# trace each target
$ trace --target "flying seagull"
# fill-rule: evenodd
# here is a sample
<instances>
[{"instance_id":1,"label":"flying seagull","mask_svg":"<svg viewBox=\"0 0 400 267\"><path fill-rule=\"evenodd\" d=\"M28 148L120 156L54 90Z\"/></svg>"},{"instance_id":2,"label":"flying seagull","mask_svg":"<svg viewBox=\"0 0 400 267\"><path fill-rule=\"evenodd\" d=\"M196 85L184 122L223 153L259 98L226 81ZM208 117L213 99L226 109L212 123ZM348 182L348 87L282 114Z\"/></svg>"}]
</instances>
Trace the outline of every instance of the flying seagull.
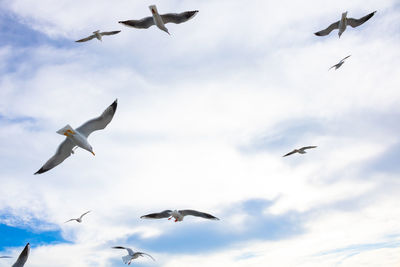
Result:
<instances>
[{"instance_id":1,"label":"flying seagull","mask_svg":"<svg viewBox=\"0 0 400 267\"><path fill-rule=\"evenodd\" d=\"M336 70L342 66L347 58L348 58L352 55L350 55L344 58L338 63L330 67L329 70L333 68L335 68L335 70Z\"/></svg>"},{"instance_id":2,"label":"flying seagull","mask_svg":"<svg viewBox=\"0 0 400 267\"><path fill-rule=\"evenodd\" d=\"M0 258L13 258L10 256L0 256Z\"/></svg>"},{"instance_id":3,"label":"flying seagull","mask_svg":"<svg viewBox=\"0 0 400 267\"><path fill-rule=\"evenodd\" d=\"M17 260L12 266L13 267L23 267L25 264L28 258L30 250L30 245L28 242L25 247L19 256Z\"/></svg>"},{"instance_id":4,"label":"flying seagull","mask_svg":"<svg viewBox=\"0 0 400 267\"><path fill-rule=\"evenodd\" d=\"M102 41L102 36L107 35L113 35L117 34L122 31L115 31L105 32L101 32L98 30L94 32L93 33L93 34L85 38L75 41L76 42L85 42L93 39L96 38L100 41Z\"/></svg>"},{"instance_id":5,"label":"flying seagull","mask_svg":"<svg viewBox=\"0 0 400 267\"><path fill-rule=\"evenodd\" d=\"M92 148L87 139L90 134L94 131L104 129L111 121L116 111L117 105L117 99L98 117L88 121L79 127L74 129L68 124L64 127L56 132L66 136L65 140L60 144L54 156L49 159L35 174L40 174L45 172L53 168L61 163L72 154L74 153L73 148L76 146L80 147L86 150L95 155Z\"/></svg>"},{"instance_id":6,"label":"flying seagull","mask_svg":"<svg viewBox=\"0 0 400 267\"><path fill-rule=\"evenodd\" d=\"M307 147L303 147L299 149L295 149L292 151L288 153L283 156L284 157L291 155L295 153L305 154L307 152L304 150L315 148L318 146L305 146Z\"/></svg>"},{"instance_id":7,"label":"flying seagull","mask_svg":"<svg viewBox=\"0 0 400 267\"><path fill-rule=\"evenodd\" d=\"M164 24L171 23L179 24L189 20L195 16L198 12L198 10L192 11L188 11L180 13L170 13L161 15L159 14L155 5L150 5L149 8L152 14L152 17L146 17L142 19L138 20L133 20L120 21L118 22L130 27L142 29L146 29L154 25L156 25L158 28L167 33L170 34L168 30Z\"/></svg>"},{"instance_id":8,"label":"flying seagull","mask_svg":"<svg viewBox=\"0 0 400 267\"><path fill-rule=\"evenodd\" d=\"M346 29L347 25L349 25L354 28L359 26L361 25L370 19L376 12L376 11L373 12L359 19L349 18L347 18L347 13L349 12L345 11L347 12L342 13L342 16L340 20L336 22L331 24L330 26L323 30L315 33L314 34L318 36L323 36L327 35L332 31L336 29L340 30L338 31L339 38Z\"/></svg>"},{"instance_id":9,"label":"flying seagull","mask_svg":"<svg viewBox=\"0 0 400 267\"><path fill-rule=\"evenodd\" d=\"M154 213L142 216L139 218L150 219L157 219L168 218L168 220L170 220L175 217L175 222L182 221L183 221L184 217L188 215L190 215L200 217L207 219L215 220L219 220L218 218L212 215L194 210L173 210L175 211L170 210L166 210L159 213Z\"/></svg>"},{"instance_id":10,"label":"flying seagull","mask_svg":"<svg viewBox=\"0 0 400 267\"><path fill-rule=\"evenodd\" d=\"M125 249L128 251L128 255L122 257L123 262L126 264L130 265L132 260L133 260L139 257L144 257L144 255L148 256L149 257L154 261L156 260L150 255L146 253L142 252L134 252L132 249L120 246L112 247L112 248L117 249Z\"/></svg>"},{"instance_id":11,"label":"flying seagull","mask_svg":"<svg viewBox=\"0 0 400 267\"><path fill-rule=\"evenodd\" d=\"M82 221L82 218L87 214L92 211L88 211L86 212L80 216L80 217L75 219L71 219L65 222L66 223L71 221L75 221L74 220L78 222L79 223L83 222Z\"/></svg>"}]
</instances>

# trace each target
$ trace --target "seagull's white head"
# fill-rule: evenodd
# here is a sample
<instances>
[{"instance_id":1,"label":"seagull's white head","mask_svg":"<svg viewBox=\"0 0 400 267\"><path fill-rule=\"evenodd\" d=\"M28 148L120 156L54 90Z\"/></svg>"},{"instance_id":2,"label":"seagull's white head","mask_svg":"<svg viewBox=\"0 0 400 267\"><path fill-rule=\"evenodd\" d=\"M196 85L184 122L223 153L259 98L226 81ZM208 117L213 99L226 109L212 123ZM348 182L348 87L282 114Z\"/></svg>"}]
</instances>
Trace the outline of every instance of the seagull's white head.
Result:
<instances>
[{"instance_id":1,"label":"seagull's white head","mask_svg":"<svg viewBox=\"0 0 400 267\"><path fill-rule=\"evenodd\" d=\"M153 14L157 14L158 13L157 9L155 5L150 5L149 8L152 13Z\"/></svg>"}]
</instances>

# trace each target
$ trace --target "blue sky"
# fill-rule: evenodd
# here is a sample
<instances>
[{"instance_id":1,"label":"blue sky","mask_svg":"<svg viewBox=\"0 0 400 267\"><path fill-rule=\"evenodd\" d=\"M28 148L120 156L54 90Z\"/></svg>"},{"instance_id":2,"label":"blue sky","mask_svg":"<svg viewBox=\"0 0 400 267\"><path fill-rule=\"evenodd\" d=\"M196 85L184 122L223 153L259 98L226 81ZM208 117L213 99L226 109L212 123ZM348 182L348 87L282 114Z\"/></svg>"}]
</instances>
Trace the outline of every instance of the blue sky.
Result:
<instances>
[{"instance_id":1,"label":"blue sky","mask_svg":"<svg viewBox=\"0 0 400 267\"><path fill-rule=\"evenodd\" d=\"M222 0L149 2L124 0L117 3L95 0L81 2L61 0L56 4L49 0L6 0L0 3L0 219L0 255L11 255L15 258L26 243L31 242L32 252L26 266L118 267L124 265L121 259L125 252L110 248L121 244L152 255L158 260L139 259L134 266L229 266L240 267L269 265L276 266L398 266L400 237L398 204L400 186L398 157L400 153L398 126L400 95L399 7L395 0L365 0L325 2L310 0L294 3L288 0L247 2ZM117 98L118 106L114 119L104 131L94 133L89 139L96 153L95 157L80 149L63 163L45 174L33 175L53 153L63 137L54 133L68 123L74 128L99 114ZM150 16L149 4L156 4L160 13L199 10L196 18L180 25L168 25L171 37L154 27L144 31L124 27L116 21ZM162 210L187 208L200 210L219 216L220 222L187 217L181 224L163 220L140 220L141 215ZM357 29L348 28L339 40L336 31L323 39L312 34L329 25L347 10L350 17L360 17L374 10L378 11L372 19ZM103 42L74 43L95 30L123 30L117 35L104 37ZM318 145L316 149L304 155L281 158L290 150L305 145ZM81 224L63 222L87 211L92 210ZM340 69L328 72L328 68L350 53L352 55ZM12 265L13 260L3 259L0 267Z\"/></svg>"}]
</instances>

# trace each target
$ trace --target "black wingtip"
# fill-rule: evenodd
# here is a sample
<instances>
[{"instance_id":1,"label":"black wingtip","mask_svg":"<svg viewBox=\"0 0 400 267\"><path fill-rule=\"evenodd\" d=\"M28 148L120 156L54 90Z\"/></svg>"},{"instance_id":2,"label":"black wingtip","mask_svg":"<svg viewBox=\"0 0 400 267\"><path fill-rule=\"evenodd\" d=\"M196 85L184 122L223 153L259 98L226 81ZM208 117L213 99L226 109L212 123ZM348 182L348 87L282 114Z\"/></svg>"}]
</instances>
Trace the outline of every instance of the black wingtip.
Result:
<instances>
[{"instance_id":1,"label":"black wingtip","mask_svg":"<svg viewBox=\"0 0 400 267\"><path fill-rule=\"evenodd\" d=\"M117 110L118 99L116 99L111 105L111 106L115 112L116 108Z\"/></svg>"},{"instance_id":2,"label":"black wingtip","mask_svg":"<svg viewBox=\"0 0 400 267\"><path fill-rule=\"evenodd\" d=\"M34 174L34 175L41 174L49 170L45 170L43 167L40 169L35 173Z\"/></svg>"}]
</instances>

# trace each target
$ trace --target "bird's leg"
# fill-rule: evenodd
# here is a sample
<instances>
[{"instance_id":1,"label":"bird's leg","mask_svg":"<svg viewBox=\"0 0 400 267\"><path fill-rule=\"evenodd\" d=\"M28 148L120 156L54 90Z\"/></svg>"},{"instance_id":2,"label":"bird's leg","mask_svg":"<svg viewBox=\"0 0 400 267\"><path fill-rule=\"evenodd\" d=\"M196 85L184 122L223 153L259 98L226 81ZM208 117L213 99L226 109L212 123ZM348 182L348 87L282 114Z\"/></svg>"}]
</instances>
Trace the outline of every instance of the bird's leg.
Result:
<instances>
[{"instance_id":1,"label":"bird's leg","mask_svg":"<svg viewBox=\"0 0 400 267\"><path fill-rule=\"evenodd\" d=\"M169 220L173 219L172 218L172 216L167 219Z\"/></svg>"},{"instance_id":2,"label":"bird's leg","mask_svg":"<svg viewBox=\"0 0 400 267\"><path fill-rule=\"evenodd\" d=\"M179 219L175 218L175 222L179 221L177 220Z\"/></svg>"}]
</instances>

